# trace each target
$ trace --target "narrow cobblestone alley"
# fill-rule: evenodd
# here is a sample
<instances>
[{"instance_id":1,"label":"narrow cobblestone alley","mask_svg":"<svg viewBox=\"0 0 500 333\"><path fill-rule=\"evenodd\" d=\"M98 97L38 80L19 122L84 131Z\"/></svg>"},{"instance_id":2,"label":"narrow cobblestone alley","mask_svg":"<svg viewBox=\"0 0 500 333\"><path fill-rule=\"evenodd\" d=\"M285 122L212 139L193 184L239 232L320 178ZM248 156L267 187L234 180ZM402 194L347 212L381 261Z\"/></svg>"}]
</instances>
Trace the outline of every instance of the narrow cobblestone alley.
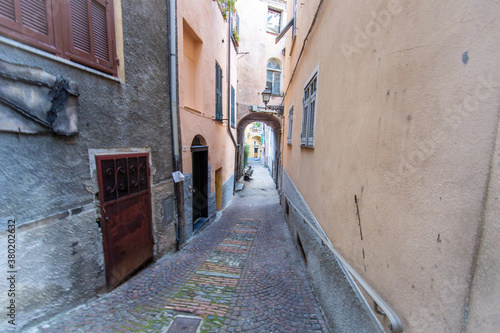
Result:
<instances>
[{"instance_id":1,"label":"narrow cobblestone alley","mask_svg":"<svg viewBox=\"0 0 500 333\"><path fill-rule=\"evenodd\" d=\"M255 161L249 161L254 168L252 179L246 182L244 189L235 196L218 221L211 223L178 252L168 255L146 268L113 291L94 301L67 312L33 328L29 332L166 332L176 316L189 316L203 318L201 332L327 332L321 313L306 277L304 268L294 247L282 213L274 183L266 170Z\"/></svg>"}]
</instances>

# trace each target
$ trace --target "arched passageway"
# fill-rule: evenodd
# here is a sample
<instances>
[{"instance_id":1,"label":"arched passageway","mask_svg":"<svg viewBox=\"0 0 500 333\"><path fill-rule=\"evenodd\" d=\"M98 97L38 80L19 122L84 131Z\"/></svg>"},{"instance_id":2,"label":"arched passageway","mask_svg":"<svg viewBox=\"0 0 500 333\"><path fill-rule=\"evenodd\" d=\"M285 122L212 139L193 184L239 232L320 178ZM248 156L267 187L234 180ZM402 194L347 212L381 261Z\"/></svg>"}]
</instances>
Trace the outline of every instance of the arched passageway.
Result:
<instances>
[{"instance_id":1,"label":"arched passageway","mask_svg":"<svg viewBox=\"0 0 500 333\"><path fill-rule=\"evenodd\" d=\"M271 174L278 188L279 170L279 166L281 163L281 153L280 149L281 145L281 117L278 113L270 112L251 112L238 121L237 130L237 139L240 146L238 160L238 179L243 176L244 160L244 136L245 128L250 124L254 122L261 122L272 128L274 135L274 162L271 168Z\"/></svg>"}]
</instances>

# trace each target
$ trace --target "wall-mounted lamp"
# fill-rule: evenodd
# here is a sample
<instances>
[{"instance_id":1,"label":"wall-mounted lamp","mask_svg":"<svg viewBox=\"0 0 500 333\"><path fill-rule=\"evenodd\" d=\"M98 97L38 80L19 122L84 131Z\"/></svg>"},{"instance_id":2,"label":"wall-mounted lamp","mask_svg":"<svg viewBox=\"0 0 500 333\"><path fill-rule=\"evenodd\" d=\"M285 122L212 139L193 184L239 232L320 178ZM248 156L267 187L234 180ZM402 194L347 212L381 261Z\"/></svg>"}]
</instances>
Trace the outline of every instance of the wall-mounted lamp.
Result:
<instances>
[{"instance_id":1,"label":"wall-mounted lamp","mask_svg":"<svg viewBox=\"0 0 500 333\"><path fill-rule=\"evenodd\" d=\"M275 106L271 105L267 105L270 100L272 93L271 91L267 86L266 89L261 93L263 102L264 102L266 108L277 112L282 114L284 109L283 105L279 105Z\"/></svg>"}]
</instances>

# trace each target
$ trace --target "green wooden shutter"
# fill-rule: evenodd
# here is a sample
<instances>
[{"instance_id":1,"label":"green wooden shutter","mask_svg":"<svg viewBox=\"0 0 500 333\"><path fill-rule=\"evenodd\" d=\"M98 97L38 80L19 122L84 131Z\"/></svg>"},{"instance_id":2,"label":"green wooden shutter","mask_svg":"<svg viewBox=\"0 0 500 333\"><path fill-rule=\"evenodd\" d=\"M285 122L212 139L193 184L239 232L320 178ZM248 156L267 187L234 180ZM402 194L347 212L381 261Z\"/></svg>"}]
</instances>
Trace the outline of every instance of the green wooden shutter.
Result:
<instances>
[{"instance_id":1,"label":"green wooden shutter","mask_svg":"<svg viewBox=\"0 0 500 333\"><path fill-rule=\"evenodd\" d=\"M313 146L314 144L315 121L316 101L315 96L313 97L312 97L310 102L309 105L309 118L308 122L307 139L307 145L309 146Z\"/></svg>"},{"instance_id":2,"label":"green wooden shutter","mask_svg":"<svg viewBox=\"0 0 500 333\"><path fill-rule=\"evenodd\" d=\"M216 118L217 120L221 120L223 119L222 108L222 70L218 63L216 62L216 92Z\"/></svg>"},{"instance_id":3,"label":"green wooden shutter","mask_svg":"<svg viewBox=\"0 0 500 333\"><path fill-rule=\"evenodd\" d=\"M307 134L308 114L308 107L306 99L304 97L303 102L303 115L302 124L301 139L301 143L302 145L306 145L307 143Z\"/></svg>"},{"instance_id":4,"label":"green wooden shutter","mask_svg":"<svg viewBox=\"0 0 500 333\"><path fill-rule=\"evenodd\" d=\"M235 127L235 91L233 86L231 86L231 126L234 127Z\"/></svg>"},{"instance_id":5,"label":"green wooden shutter","mask_svg":"<svg viewBox=\"0 0 500 333\"><path fill-rule=\"evenodd\" d=\"M288 131L287 140L288 144L292 144L293 123L293 117L294 107L292 106L289 111L288 121L289 119L288 127Z\"/></svg>"}]
</instances>

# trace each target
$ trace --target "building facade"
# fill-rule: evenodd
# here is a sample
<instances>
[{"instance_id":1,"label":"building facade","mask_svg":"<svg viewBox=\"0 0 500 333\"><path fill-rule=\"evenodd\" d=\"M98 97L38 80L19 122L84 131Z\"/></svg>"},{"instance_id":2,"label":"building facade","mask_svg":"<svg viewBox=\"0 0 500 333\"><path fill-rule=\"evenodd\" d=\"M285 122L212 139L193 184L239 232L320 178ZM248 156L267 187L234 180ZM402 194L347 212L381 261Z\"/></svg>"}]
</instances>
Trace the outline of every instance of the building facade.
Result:
<instances>
[{"instance_id":1,"label":"building facade","mask_svg":"<svg viewBox=\"0 0 500 333\"><path fill-rule=\"evenodd\" d=\"M499 55L500 26L495 17L500 8L497 2L433 1L407 2L394 0L357 3L334 1L314 0L289 3L288 14L291 24L286 36L284 123L282 201L290 228L304 259L331 329L336 332L379 331L391 324L394 331L417 332L497 332L500 328L498 316L500 288L498 281L500 263L498 255L500 241L498 213L499 173L498 121L500 106L499 82L500 76ZM358 287L361 279L372 296L363 301ZM372 312L374 296L376 305L393 319Z\"/></svg>"},{"instance_id":2,"label":"building facade","mask_svg":"<svg viewBox=\"0 0 500 333\"><path fill-rule=\"evenodd\" d=\"M263 153L262 147L263 137L262 139L263 133L263 125L257 122L251 124L246 127L245 132L245 144L249 146L249 158L260 159Z\"/></svg>"},{"instance_id":3,"label":"building facade","mask_svg":"<svg viewBox=\"0 0 500 333\"><path fill-rule=\"evenodd\" d=\"M179 79L179 100L181 131L183 171L184 177L184 225L185 239L189 239L203 224L216 216L216 212L225 208L233 196L237 147L235 116L237 82L236 49L237 41L234 36L237 29L237 20L230 10L225 9L223 2L187 0L177 2Z\"/></svg>"},{"instance_id":4,"label":"building facade","mask_svg":"<svg viewBox=\"0 0 500 333\"><path fill-rule=\"evenodd\" d=\"M25 6L21 1L4 1L0 9L0 160L4 167L0 177L0 215L2 223L0 255L7 259L7 243L14 233L16 253L11 269L15 272L15 294L1 293L0 303L4 305L14 300L18 314L15 323L18 329L29 326L61 311L65 311L115 287L146 263L175 248L176 240L170 97L170 84L167 35L169 10L165 1L149 1L147 7L140 1L95 1L42 1ZM0 288L8 290L7 279L1 279ZM3 331L12 326L2 319Z\"/></svg>"},{"instance_id":5,"label":"building facade","mask_svg":"<svg viewBox=\"0 0 500 333\"><path fill-rule=\"evenodd\" d=\"M276 145L274 132L270 126L263 124L264 139L263 142L263 156L264 162L263 160L264 165L268 170L271 176L275 179L277 170L279 167L276 160L276 153L277 149Z\"/></svg>"},{"instance_id":6,"label":"building facade","mask_svg":"<svg viewBox=\"0 0 500 333\"><path fill-rule=\"evenodd\" d=\"M285 62L284 51L285 44L284 40L278 43L275 42L276 38L281 32L287 21L286 1L278 0L265 1L261 0L238 0L236 4L239 15L240 44L238 62L238 101L237 106L238 128L238 142L245 143L245 127L254 122L261 122L267 125L272 132L273 142L281 142L281 113L265 108L261 93L266 89L270 90L271 96L268 104L276 106L281 104L283 99L284 71ZM280 145L276 144L274 150L266 149L266 155L271 156L278 162L280 154L279 150ZM274 163L275 170L270 170L277 182L278 163ZM241 151L239 158L239 165L243 166L243 152ZM243 170L239 167L238 174L242 175ZM250 156L254 156L252 150Z\"/></svg>"}]
</instances>

